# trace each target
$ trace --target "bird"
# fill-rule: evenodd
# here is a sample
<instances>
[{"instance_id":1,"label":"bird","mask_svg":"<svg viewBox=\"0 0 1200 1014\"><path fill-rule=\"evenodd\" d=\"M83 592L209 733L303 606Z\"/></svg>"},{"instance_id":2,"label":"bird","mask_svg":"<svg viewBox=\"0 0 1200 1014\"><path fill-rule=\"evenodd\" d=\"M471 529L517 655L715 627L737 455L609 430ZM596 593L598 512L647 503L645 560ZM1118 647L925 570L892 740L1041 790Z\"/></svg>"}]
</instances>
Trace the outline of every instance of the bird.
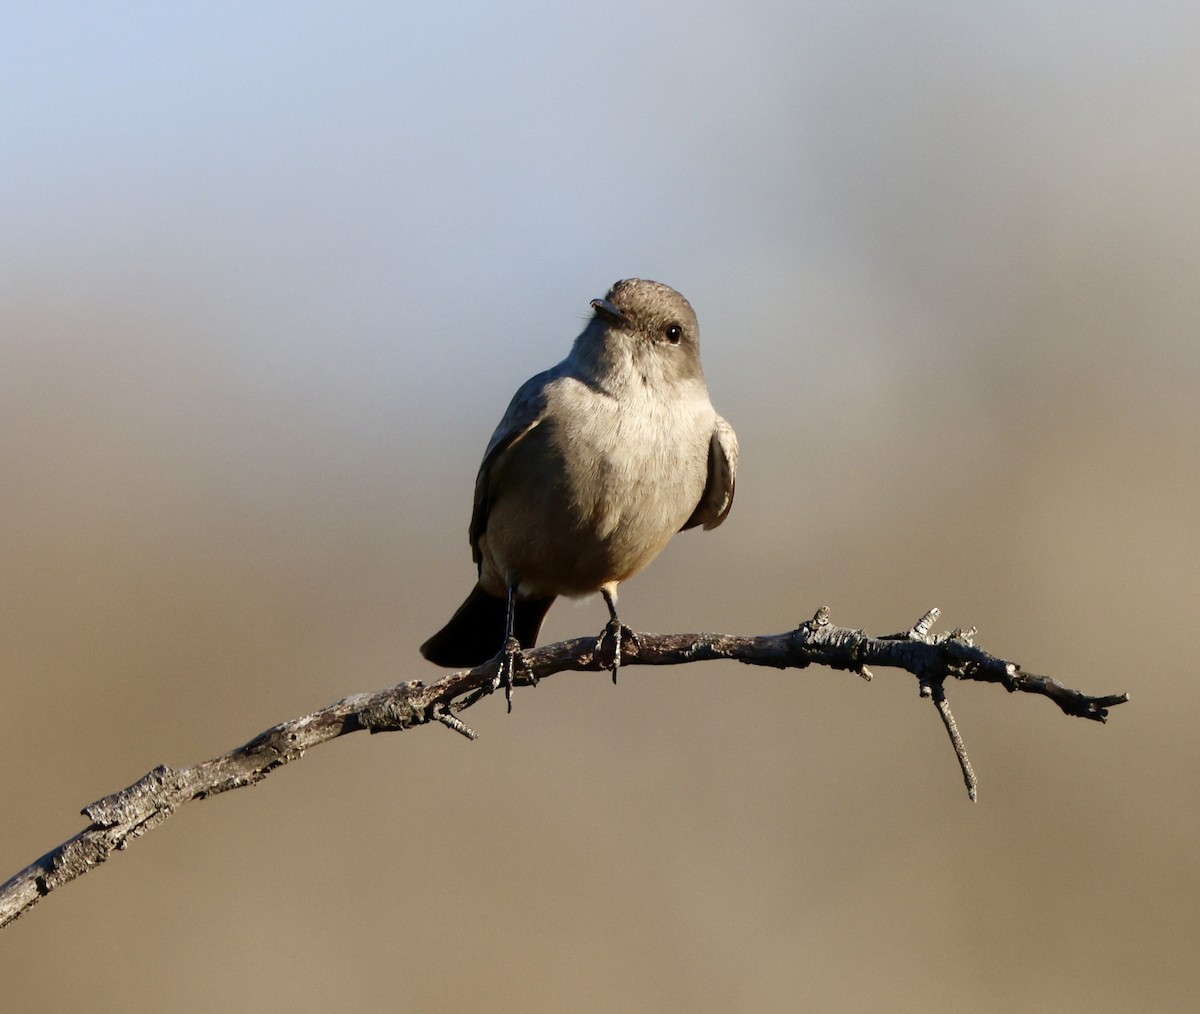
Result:
<instances>
[{"instance_id":1,"label":"bird","mask_svg":"<svg viewBox=\"0 0 1200 1014\"><path fill-rule=\"evenodd\" d=\"M514 672L528 669L521 650L534 648L545 615L558 596L602 595L611 617L596 645L609 644L615 683L623 644L635 636L617 617L617 587L655 559L677 531L717 527L727 518L734 496L739 444L733 429L711 404L701 364L697 316L688 301L670 285L630 277L616 282L603 298L591 300L592 314L564 360L520 386L487 445L477 476L468 534L478 578L474 588L445 626L422 644L421 655L438 666L471 668L500 656L496 685L503 679L510 711Z\"/></svg>"}]
</instances>

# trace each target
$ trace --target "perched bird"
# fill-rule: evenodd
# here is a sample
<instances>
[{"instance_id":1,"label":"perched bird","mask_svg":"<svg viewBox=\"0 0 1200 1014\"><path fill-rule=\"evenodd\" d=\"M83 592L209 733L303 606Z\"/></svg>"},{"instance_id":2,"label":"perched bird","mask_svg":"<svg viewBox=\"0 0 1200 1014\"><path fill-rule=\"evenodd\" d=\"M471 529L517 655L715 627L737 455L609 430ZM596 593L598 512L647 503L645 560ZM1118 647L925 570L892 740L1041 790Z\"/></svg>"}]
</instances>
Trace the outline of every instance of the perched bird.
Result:
<instances>
[{"instance_id":1,"label":"perched bird","mask_svg":"<svg viewBox=\"0 0 1200 1014\"><path fill-rule=\"evenodd\" d=\"M422 644L421 654L438 665L470 668L503 653L502 668L510 703L513 669L524 665L521 649L533 647L545 615L556 597L602 593L611 617L600 640L610 639L614 682L624 634L616 609L618 585L651 562L676 532L698 526L714 528L724 520L733 501L738 445L733 429L712 407L701 366L696 315L685 297L665 284L626 278L590 304L595 311L564 361L529 380L518 390L488 444L476 481L469 537L478 573L478 583L445 627Z\"/></svg>"}]
</instances>

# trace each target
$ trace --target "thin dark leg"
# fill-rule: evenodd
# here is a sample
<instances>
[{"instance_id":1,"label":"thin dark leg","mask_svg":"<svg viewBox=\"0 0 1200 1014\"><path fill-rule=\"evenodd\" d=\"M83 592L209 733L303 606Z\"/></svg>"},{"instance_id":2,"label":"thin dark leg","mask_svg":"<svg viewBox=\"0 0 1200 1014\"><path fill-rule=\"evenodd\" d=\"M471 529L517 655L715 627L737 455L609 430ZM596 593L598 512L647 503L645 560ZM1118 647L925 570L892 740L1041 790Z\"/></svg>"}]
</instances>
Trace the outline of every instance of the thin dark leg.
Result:
<instances>
[{"instance_id":1,"label":"thin dark leg","mask_svg":"<svg viewBox=\"0 0 1200 1014\"><path fill-rule=\"evenodd\" d=\"M610 620L601 636L599 644L603 644L605 640L611 638L612 642L612 661L611 668L612 680L615 686L617 680L618 672L621 662L623 634L627 631L620 623L616 607L616 597L613 591L606 587L600 590L610 613Z\"/></svg>"},{"instance_id":2,"label":"thin dark leg","mask_svg":"<svg viewBox=\"0 0 1200 1014\"><path fill-rule=\"evenodd\" d=\"M619 623L619 619L616 607L616 601L614 596L608 588L601 588L603 598L610 613L610 619Z\"/></svg>"},{"instance_id":3,"label":"thin dark leg","mask_svg":"<svg viewBox=\"0 0 1200 1014\"><path fill-rule=\"evenodd\" d=\"M505 640L502 649L503 658L497 675L504 680L507 708L509 714L512 710L512 703L514 672L517 657L521 655L520 648L513 635L516 606L517 583L513 582L508 586L505 628Z\"/></svg>"},{"instance_id":4,"label":"thin dark leg","mask_svg":"<svg viewBox=\"0 0 1200 1014\"><path fill-rule=\"evenodd\" d=\"M505 627L505 644L513 638L514 625L516 608L516 599L517 585L515 583L508 585L507 594L507 603Z\"/></svg>"},{"instance_id":5,"label":"thin dark leg","mask_svg":"<svg viewBox=\"0 0 1200 1014\"><path fill-rule=\"evenodd\" d=\"M508 713L512 712L512 696L515 677L518 670L528 676L532 684L536 685L537 680L525 660L520 642L514 635L515 620L517 608L517 590L518 584L515 580L508 586L505 628L505 640L500 653L501 657L496 676L497 686L503 681L505 688Z\"/></svg>"}]
</instances>

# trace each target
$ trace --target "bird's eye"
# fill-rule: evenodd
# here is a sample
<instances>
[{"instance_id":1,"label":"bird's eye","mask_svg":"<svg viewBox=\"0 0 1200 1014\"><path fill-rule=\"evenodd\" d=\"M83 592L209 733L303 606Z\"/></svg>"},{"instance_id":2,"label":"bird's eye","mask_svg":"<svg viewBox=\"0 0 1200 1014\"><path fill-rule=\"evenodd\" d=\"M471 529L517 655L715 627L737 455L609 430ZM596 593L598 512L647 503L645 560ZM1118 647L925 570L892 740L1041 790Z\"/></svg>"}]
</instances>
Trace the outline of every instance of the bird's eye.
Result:
<instances>
[{"instance_id":1,"label":"bird's eye","mask_svg":"<svg viewBox=\"0 0 1200 1014\"><path fill-rule=\"evenodd\" d=\"M665 332L665 336L670 343L677 345L681 340L683 331L680 325L673 323L666 327Z\"/></svg>"}]
</instances>

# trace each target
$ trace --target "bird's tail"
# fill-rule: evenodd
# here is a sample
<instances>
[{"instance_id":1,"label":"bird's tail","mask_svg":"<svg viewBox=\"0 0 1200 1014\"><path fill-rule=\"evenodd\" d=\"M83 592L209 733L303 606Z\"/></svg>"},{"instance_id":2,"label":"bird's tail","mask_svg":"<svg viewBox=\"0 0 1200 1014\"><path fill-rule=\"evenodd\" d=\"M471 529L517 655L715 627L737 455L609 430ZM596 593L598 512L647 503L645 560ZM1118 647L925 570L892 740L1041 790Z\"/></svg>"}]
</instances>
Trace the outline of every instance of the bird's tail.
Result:
<instances>
[{"instance_id":1,"label":"bird's tail","mask_svg":"<svg viewBox=\"0 0 1200 1014\"><path fill-rule=\"evenodd\" d=\"M428 660L438 665L457 668L474 667L494 657L504 645L507 602L486 592L478 584L444 627L421 646L420 652ZM543 619L556 597L545 598L519 600L515 601L514 634L523 649L534 647Z\"/></svg>"}]
</instances>

